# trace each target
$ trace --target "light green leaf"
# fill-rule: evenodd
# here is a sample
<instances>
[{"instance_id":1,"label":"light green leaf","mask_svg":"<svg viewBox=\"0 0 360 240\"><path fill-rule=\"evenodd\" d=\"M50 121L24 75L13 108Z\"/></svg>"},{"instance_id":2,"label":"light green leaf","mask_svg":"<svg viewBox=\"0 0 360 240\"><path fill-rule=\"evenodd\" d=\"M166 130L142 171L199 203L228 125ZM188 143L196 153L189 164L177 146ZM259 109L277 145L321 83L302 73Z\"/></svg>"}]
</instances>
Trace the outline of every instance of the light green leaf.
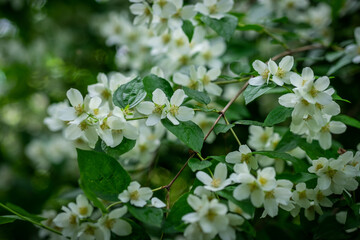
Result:
<instances>
[{"instance_id":1,"label":"light green leaf","mask_svg":"<svg viewBox=\"0 0 360 240\"><path fill-rule=\"evenodd\" d=\"M121 108L125 108L129 105L129 108L133 108L141 102L146 96L146 92L145 92L143 84L140 77L136 77L136 78L129 82L125 84L120 86L115 92L113 96L113 101L115 105Z\"/></svg>"},{"instance_id":2,"label":"light green leaf","mask_svg":"<svg viewBox=\"0 0 360 240\"><path fill-rule=\"evenodd\" d=\"M303 160L296 158L289 154L283 152L267 151L255 151L257 152L253 152L253 154L258 154L266 156L272 158L276 159L280 159L284 160L289 161L293 164L295 172L307 172L308 167L309 167L305 160Z\"/></svg>"},{"instance_id":3,"label":"light green leaf","mask_svg":"<svg viewBox=\"0 0 360 240\"><path fill-rule=\"evenodd\" d=\"M211 166L212 164L211 162L207 161L200 161L199 159L191 158L188 163L189 166L193 172L197 172L196 171L202 170Z\"/></svg>"},{"instance_id":4,"label":"light green leaf","mask_svg":"<svg viewBox=\"0 0 360 240\"><path fill-rule=\"evenodd\" d=\"M147 93L147 94L152 100L152 94L155 90L159 88L160 89L164 92L166 96L170 99L173 94L173 90L169 82L168 81L153 74L151 74L143 78L143 80L144 88Z\"/></svg>"},{"instance_id":5,"label":"light green leaf","mask_svg":"<svg viewBox=\"0 0 360 240\"><path fill-rule=\"evenodd\" d=\"M118 196L122 191L126 189L130 182L130 178L128 174L117 161L113 158L105 154L100 152L90 151L86 151L77 149L78 157L78 162L80 173L80 177L82 185L84 186L86 191L91 191L98 197L105 200L112 201L118 201Z\"/></svg>"},{"instance_id":6,"label":"light green leaf","mask_svg":"<svg viewBox=\"0 0 360 240\"><path fill-rule=\"evenodd\" d=\"M277 86L273 85L275 84L270 84L266 85L258 86L253 86L249 85L245 90L243 94L245 99L245 103L248 104L257 98L264 94L271 89L272 89Z\"/></svg>"},{"instance_id":7,"label":"light green leaf","mask_svg":"<svg viewBox=\"0 0 360 240\"><path fill-rule=\"evenodd\" d=\"M340 121L349 126L356 127L354 128L359 128L360 130L360 121L357 120L357 119L350 117L346 115L340 115L332 117L332 120L339 121Z\"/></svg>"},{"instance_id":8,"label":"light green leaf","mask_svg":"<svg viewBox=\"0 0 360 240\"><path fill-rule=\"evenodd\" d=\"M182 29L188 38L189 41L191 42L194 32L194 27L191 22L192 21L186 20L183 21Z\"/></svg>"},{"instance_id":9,"label":"light green leaf","mask_svg":"<svg viewBox=\"0 0 360 240\"><path fill-rule=\"evenodd\" d=\"M206 105L210 103L211 99L210 98L206 93L197 91L186 87L183 87L183 89L185 93L188 97L193 99L197 101Z\"/></svg>"},{"instance_id":10,"label":"light green leaf","mask_svg":"<svg viewBox=\"0 0 360 240\"><path fill-rule=\"evenodd\" d=\"M168 130L172 133L181 141L190 148L197 152L200 152L202 148L203 144L204 135L200 127L191 121L184 122L180 122L179 125L173 125L168 119L164 119L163 118L162 123L165 127Z\"/></svg>"},{"instance_id":11,"label":"light green leaf","mask_svg":"<svg viewBox=\"0 0 360 240\"><path fill-rule=\"evenodd\" d=\"M278 106L275 108L269 113L264 122L264 125L269 127L285 121L286 119L290 117L293 110L292 108L287 108L282 106Z\"/></svg>"},{"instance_id":12,"label":"light green leaf","mask_svg":"<svg viewBox=\"0 0 360 240\"><path fill-rule=\"evenodd\" d=\"M229 15L227 15L220 19L214 19L206 16L202 16L201 19L204 23L215 31L220 36L224 37L226 41L229 41L233 35L234 31L235 31L238 24L238 20L235 16Z\"/></svg>"},{"instance_id":13,"label":"light green leaf","mask_svg":"<svg viewBox=\"0 0 360 240\"><path fill-rule=\"evenodd\" d=\"M112 148L106 145L106 144L103 140L101 143L101 147L104 152L110 156L116 159L123 154L131 150L136 144L136 140L132 140L125 138L123 138L122 142L117 146L113 148Z\"/></svg>"},{"instance_id":14,"label":"light green leaf","mask_svg":"<svg viewBox=\"0 0 360 240\"><path fill-rule=\"evenodd\" d=\"M217 136L220 133L225 133L231 129L231 128L235 126L234 124L227 124L229 125L223 124L218 124L214 127L214 131Z\"/></svg>"},{"instance_id":15,"label":"light green leaf","mask_svg":"<svg viewBox=\"0 0 360 240\"><path fill-rule=\"evenodd\" d=\"M128 210L130 214L140 221L148 225L149 225L161 228L163 217L163 212L160 208L146 207L138 208L133 206L129 204L127 204Z\"/></svg>"},{"instance_id":16,"label":"light green leaf","mask_svg":"<svg viewBox=\"0 0 360 240\"><path fill-rule=\"evenodd\" d=\"M187 202L187 199L189 195L189 193L187 193L183 195L174 203L163 225L163 232L166 233L172 233L183 232L186 227L186 224L180 219L186 214L194 211L189 205Z\"/></svg>"}]
</instances>

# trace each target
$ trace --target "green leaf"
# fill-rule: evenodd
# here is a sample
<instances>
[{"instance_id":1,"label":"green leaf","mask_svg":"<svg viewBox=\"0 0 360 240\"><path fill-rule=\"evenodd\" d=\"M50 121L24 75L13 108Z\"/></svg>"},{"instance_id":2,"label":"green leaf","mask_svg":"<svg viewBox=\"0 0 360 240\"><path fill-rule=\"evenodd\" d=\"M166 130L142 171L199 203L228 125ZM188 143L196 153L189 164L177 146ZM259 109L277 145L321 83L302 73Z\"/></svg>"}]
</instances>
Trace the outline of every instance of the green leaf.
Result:
<instances>
[{"instance_id":1,"label":"green leaf","mask_svg":"<svg viewBox=\"0 0 360 240\"><path fill-rule=\"evenodd\" d=\"M223 124L218 124L214 127L214 131L217 136L220 133L226 133L230 129L236 125L232 124L227 124L229 125Z\"/></svg>"},{"instance_id":2,"label":"green leaf","mask_svg":"<svg viewBox=\"0 0 360 240\"><path fill-rule=\"evenodd\" d=\"M234 124L245 125L252 125L259 126L263 126L265 125L261 122L250 120L239 120L235 122L234 123Z\"/></svg>"},{"instance_id":3,"label":"green leaf","mask_svg":"<svg viewBox=\"0 0 360 240\"><path fill-rule=\"evenodd\" d=\"M240 22L236 28L238 30L243 31L247 31L252 30L258 32L262 32L264 28L262 25L254 24L242 24Z\"/></svg>"},{"instance_id":4,"label":"green leaf","mask_svg":"<svg viewBox=\"0 0 360 240\"><path fill-rule=\"evenodd\" d=\"M326 75L330 75L334 73L340 69L341 68L351 63L352 61L352 60L351 56L347 55L346 55L340 59L335 65L332 65L332 66L329 70Z\"/></svg>"},{"instance_id":5,"label":"green leaf","mask_svg":"<svg viewBox=\"0 0 360 240\"><path fill-rule=\"evenodd\" d=\"M302 160L294 157L289 154L283 152L267 151L255 151L257 152L253 152L253 154L258 154L266 156L272 158L276 159L280 159L284 160L289 161L293 164L295 172L307 172L308 167L309 167L305 160Z\"/></svg>"},{"instance_id":6,"label":"green leaf","mask_svg":"<svg viewBox=\"0 0 360 240\"><path fill-rule=\"evenodd\" d=\"M142 82L140 77L136 77L136 78L129 82L125 84L120 86L115 92L113 96L113 101L115 105L121 108L125 108L129 105L129 108L133 108L137 105L146 97L146 93L144 89L144 86Z\"/></svg>"},{"instance_id":7,"label":"green leaf","mask_svg":"<svg viewBox=\"0 0 360 240\"><path fill-rule=\"evenodd\" d=\"M84 187L86 191L91 191L98 197L105 200L112 201L118 201L118 195L127 188L131 180L128 174L117 161L113 158L105 154L100 152L88 151L77 149L78 157L78 162L80 173L81 182Z\"/></svg>"},{"instance_id":8,"label":"green leaf","mask_svg":"<svg viewBox=\"0 0 360 240\"><path fill-rule=\"evenodd\" d=\"M15 215L3 215L5 216L0 216L0 225L8 223L11 223L15 221L16 220L22 220L21 218Z\"/></svg>"},{"instance_id":9,"label":"green leaf","mask_svg":"<svg viewBox=\"0 0 360 240\"><path fill-rule=\"evenodd\" d=\"M162 123L165 127L168 130L172 133L181 141L190 148L197 152L200 152L202 148L203 144L204 135L200 127L191 121L184 122L180 122L179 125L173 125L168 119L164 119L163 118Z\"/></svg>"},{"instance_id":10,"label":"green leaf","mask_svg":"<svg viewBox=\"0 0 360 240\"><path fill-rule=\"evenodd\" d=\"M174 204L171 209L163 225L163 232L166 233L172 233L183 232L186 227L186 224L180 219L186 214L194 211L189 205L187 202L187 199L190 193L186 193L181 196Z\"/></svg>"},{"instance_id":11,"label":"green leaf","mask_svg":"<svg viewBox=\"0 0 360 240\"><path fill-rule=\"evenodd\" d=\"M245 99L245 103L248 104L257 98L264 94L271 89L272 89L277 86L273 85L268 84L270 85L254 86L249 85L245 90L243 94Z\"/></svg>"},{"instance_id":12,"label":"green leaf","mask_svg":"<svg viewBox=\"0 0 360 240\"><path fill-rule=\"evenodd\" d=\"M301 137L290 132L290 130L288 130L283 136L280 141L277 145L275 150L279 152L284 152L292 150L298 146L299 141L301 141Z\"/></svg>"},{"instance_id":13,"label":"green leaf","mask_svg":"<svg viewBox=\"0 0 360 240\"><path fill-rule=\"evenodd\" d=\"M282 106L278 106L275 108L269 113L264 122L264 125L269 127L285 121L286 119L290 117L293 110L292 108L287 108Z\"/></svg>"},{"instance_id":14,"label":"green leaf","mask_svg":"<svg viewBox=\"0 0 360 240\"><path fill-rule=\"evenodd\" d=\"M151 74L143 78L143 80L144 88L148 96L152 99L152 95L155 90L159 88L160 89L164 92L166 96L170 99L173 94L173 90L169 82L168 81L153 74Z\"/></svg>"},{"instance_id":15,"label":"green leaf","mask_svg":"<svg viewBox=\"0 0 360 240\"><path fill-rule=\"evenodd\" d=\"M251 203L249 200L245 200L241 201L236 200L233 196L233 189L234 191L235 187L228 187L224 189L224 190L216 192L218 195L222 197L231 201L238 206L245 212L251 215L252 216L254 216L255 208Z\"/></svg>"},{"instance_id":16,"label":"green leaf","mask_svg":"<svg viewBox=\"0 0 360 240\"><path fill-rule=\"evenodd\" d=\"M191 22L192 21L186 20L183 21L182 29L188 38L189 42L191 42L194 32L194 27Z\"/></svg>"},{"instance_id":17,"label":"green leaf","mask_svg":"<svg viewBox=\"0 0 360 240\"><path fill-rule=\"evenodd\" d=\"M349 126L356 127L354 128L359 128L360 130L360 121L357 120L357 119L350 117L346 115L337 115L339 116L335 116L331 119L333 120L340 121Z\"/></svg>"},{"instance_id":18,"label":"green leaf","mask_svg":"<svg viewBox=\"0 0 360 240\"><path fill-rule=\"evenodd\" d=\"M292 182L298 184L296 183L306 182L310 181L314 179L317 179L317 175L309 173L303 172L299 173L284 173L278 174L276 178L279 179L286 179L292 181Z\"/></svg>"},{"instance_id":19,"label":"green leaf","mask_svg":"<svg viewBox=\"0 0 360 240\"><path fill-rule=\"evenodd\" d=\"M337 146L334 146L334 142L333 140L333 145L330 149L326 150L322 149L317 140L314 140L310 143L307 142L306 139L302 138L301 137L298 141L298 146L303 150L304 150L309 157L314 160L320 158L320 157L333 158L337 158L338 154L337 152L338 148Z\"/></svg>"},{"instance_id":20,"label":"green leaf","mask_svg":"<svg viewBox=\"0 0 360 240\"><path fill-rule=\"evenodd\" d=\"M210 103L211 99L210 98L206 93L197 91L186 87L183 87L183 89L185 93L188 97L193 99L197 101L206 105Z\"/></svg>"},{"instance_id":21,"label":"green leaf","mask_svg":"<svg viewBox=\"0 0 360 240\"><path fill-rule=\"evenodd\" d=\"M92 202L94 206L100 209L102 213L107 213L108 211L104 205L88 187L82 183L81 179L79 179L79 184L84 193L88 199Z\"/></svg>"},{"instance_id":22,"label":"green leaf","mask_svg":"<svg viewBox=\"0 0 360 240\"><path fill-rule=\"evenodd\" d=\"M146 224L160 228L162 224L163 216L163 212L160 208L146 207L138 208L133 206L129 204L127 204L128 210L130 214L140 221Z\"/></svg>"},{"instance_id":23,"label":"green leaf","mask_svg":"<svg viewBox=\"0 0 360 240\"><path fill-rule=\"evenodd\" d=\"M328 53L325 55L325 59L329 62L332 62L344 55L346 53L343 51L337 51L339 52L334 52Z\"/></svg>"},{"instance_id":24,"label":"green leaf","mask_svg":"<svg viewBox=\"0 0 360 240\"><path fill-rule=\"evenodd\" d=\"M25 220L29 219L36 222L40 223L41 221L45 220L45 218L32 214L28 212L22 208L18 206L11 203L6 203L8 204L4 205L1 203L0 202L0 206L9 211L15 214L21 218Z\"/></svg>"},{"instance_id":25,"label":"green leaf","mask_svg":"<svg viewBox=\"0 0 360 240\"><path fill-rule=\"evenodd\" d=\"M211 162L207 161L200 161L200 160L195 158L191 158L188 163L189 166L193 172L195 172L201 170L202 170L211 166L212 164Z\"/></svg>"},{"instance_id":26,"label":"green leaf","mask_svg":"<svg viewBox=\"0 0 360 240\"><path fill-rule=\"evenodd\" d=\"M115 234L112 236L111 240L149 240L151 239L147 233L146 233L145 229L130 219L122 218L130 224L132 228L132 232L130 235L126 236L119 236Z\"/></svg>"},{"instance_id":27,"label":"green leaf","mask_svg":"<svg viewBox=\"0 0 360 240\"><path fill-rule=\"evenodd\" d=\"M122 142L117 146L113 148L110 147L106 145L106 144L103 140L101 143L101 147L104 152L110 156L115 158L116 159L123 154L131 150L136 144L136 140L132 140L125 138L123 138Z\"/></svg>"},{"instance_id":28,"label":"green leaf","mask_svg":"<svg viewBox=\"0 0 360 240\"><path fill-rule=\"evenodd\" d=\"M349 103L352 103L350 101L341 97L337 94L336 93L332 95L333 100L341 101Z\"/></svg>"},{"instance_id":29,"label":"green leaf","mask_svg":"<svg viewBox=\"0 0 360 240\"><path fill-rule=\"evenodd\" d=\"M202 16L201 19L204 23L215 31L220 36L224 37L226 41L229 41L233 35L234 31L235 31L238 24L238 20L235 16L229 15L227 15L220 19L214 19L206 16Z\"/></svg>"}]
</instances>

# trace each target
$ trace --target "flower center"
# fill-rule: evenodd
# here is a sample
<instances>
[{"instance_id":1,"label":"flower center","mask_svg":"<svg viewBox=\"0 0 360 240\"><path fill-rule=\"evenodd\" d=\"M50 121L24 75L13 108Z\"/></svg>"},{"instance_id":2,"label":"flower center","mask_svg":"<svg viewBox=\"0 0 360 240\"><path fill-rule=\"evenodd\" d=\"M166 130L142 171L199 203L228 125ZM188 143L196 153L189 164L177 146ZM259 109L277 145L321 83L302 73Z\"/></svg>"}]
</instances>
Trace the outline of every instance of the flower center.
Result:
<instances>
[{"instance_id":1,"label":"flower center","mask_svg":"<svg viewBox=\"0 0 360 240\"><path fill-rule=\"evenodd\" d=\"M85 215L88 213L88 208L86 207L80 207L79 210L79 214L84 216Z\"/></svg>"},{"instance_id":2,"label":"flower center","mask_svg":"<svg viewBox=\"0 0 360 240\"><path fill-rule=\"evenodd\" d=\"M83 106L80 104L74 107L74 108L76 112L76 113L78 116L82 114L84 111Z\"/></svg>"},{"instance_id":3,"label":"flower center","mask_svg":"<svg viewBox=\"0 0 360 240\"><path fill-rule=\"evenodd\" d=\"M262 78L266 80L268 79L269 73L270 73L268 69L265 69L261 74Z\"/></svg>"},{"instance_id":4,"label":"flower center","mask_svg":"<svg viewBox=\"0 0 360 240\"><path fill-rule=\"evenodd\" d=\"M139 196L139 192L136 190L130 193L130 199L133 200L138 200L140 195Z\"/></svg>"},{"instance_id":5,"label":"flower center","mask_svg":"<svg viewBox=\"0 0 360 240\"><path fill-rule=\"evenodd\" d=\"M169 111L170 111L171 114L175 116L178 115L179 107L179 106L174 105L172 106L171 106Z\"/></svg>"},{"instance_id":6,"label":"flower center","mask_svg":"<svg viewBox=\"0 0 360 240\"><path fill-rule=\"evenodd\" d=\"M261 185L265 185L268 181L266 178L262 177L261 178L260 176L259 181Z\"/></svg>"},{"instance_id":7,"label":"flower center","mask_svg":"<svg viewBox=\"0 0 360 240\"><path fill-rule=\"evenodd\" d=\"M284 70L283 69L279 67L276 73L276 76L280 78L284 78L285 74L286 74Z\"/></svg>"},{"instance_id":8,"label":"flower center","mask_svg":"<svg viewBox=\"0 0 360 240\"><path fill-rule=\"evenodd\" d=\"M115 223L115 219L107 219L105 223L106 228L111 229L112 229Z\"/></svg>"},{"instance_id":9,"label":"flower center","mask_svg":"<svg viewBox=\"0 0 360 240\"><path fill-rule=\"evenodd\" d=\"M104 89L106 90L102 91L101 96L105 99L109 99L111 96L111 94L109 90L108 89Z\"/></svg>"},{"instance_id":10,"label":"flower center","mask_svg":"<svg viewBox=\"0 0 360 240\"><path fill-rule=\"evenodd\" d=\"M306 190L299 192L299 199L303 199L307 198Z\"/></svg>"},{"instance_id":11,"label":"flower center","mask_svg":"<svg viewBox=\"0 0 360 240\"><path fill-rule=\"evenodd\" d=\"M165 105L161 105L155 104L155 110L154 108L153 113L157 114L161 114Z\"/></svg>"},{"instance_id":12,"label":"flower center","mask_svg":"<svg viewBox=\"0 0 360 240\"><path fill-rule=\"evenodd\" d=\"M221 180L217 178L213 178L212 182L211 183L212 186L216 188L220 186L221 182Z\"/></svg>"}]
</instances>

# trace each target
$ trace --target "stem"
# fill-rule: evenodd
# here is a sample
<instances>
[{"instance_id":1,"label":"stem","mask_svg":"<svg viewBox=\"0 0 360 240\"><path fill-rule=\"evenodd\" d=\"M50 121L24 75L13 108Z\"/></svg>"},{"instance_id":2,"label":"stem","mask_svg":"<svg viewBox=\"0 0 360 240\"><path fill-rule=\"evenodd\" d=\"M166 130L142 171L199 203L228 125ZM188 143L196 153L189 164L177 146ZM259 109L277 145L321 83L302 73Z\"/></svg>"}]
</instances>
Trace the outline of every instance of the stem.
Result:
<instances>
[{"instance_id":1,"label":"stem","mask_svg":"<svg viewBox=\"0 0 360 240\"><path fill-rule=\"evenodd\" d=\"M298 48L292 50L288 50L281 53L273 57L272 60L274 61L287 55L291 55L295 53L302 52L315 49L323 48L324 46L319 44L317 45L309 45Z\"/></svg>"},{"instance_id":2,"label":"stem","mask_svg":"<svg viewBox=\"0 0 360 240\"><path fill-rule=\"evenodd\" d=\"M124 120L128 121L137 120L146 119L149 117L147 116L142 116L144 117L131 118L127 118Z\"/></svg>"},{"instance_id":3,"label":"stem","mask_svg":"<svg viewBox=\"0 0 360 240\"><path fill-rule=\"evenodd\" d=\"M119 202L115 202L106 207L106 210L108 210L112 207L118 204L124 203L121 201L117 201Z\"/></svg>"},{"instance_id":4,"label":"stem","mask_svg":"<svg viewBox=\"0 0 360 240\"><path fill-rule=\"evenodd\" d=\"M264 33L266 34L278 42L281 46L287 50L289 50L289 48L281 39L270 32L266 29L264 27L263 32Z\"/></svg>"},{"instance_id":5,"label":"stem","mask_svg":"<svg viewBox=\"0 0 360 240\"><path fill-rule=\"evenodd\" d=\"M238 142L239 146L241 146L241 143L236 134L232 128L230 128L230 130L232 133L237 142ZM224 116L226 115L223 116L226 123L228 126L230 124L226 117Z\"/></svg>"},{"instance_id":6,"label":"stem","mask_svg":"<svg viewBox=\"0 0 360 240\"><path fill-rule=\"evenodd\" d=\"M250 79L250 77L246 77L238 79L237 79L225 81L219 81L213 82L218 85L223 85L235 83L246 81Z\"/></svg>"},{"instance_id":7,"label":"stem","mask_svg":"<svg viewBox=\"0 0 360 240\"><path fill-rule=\"evenodd\" d=\"M40 227L45 229L54 233L62 236L62 233L41 223L35 221L30 218L29 218L18 213L5 205L1 203L0 202L0 206L12 213L18 216L22 219L32 223L32 224L37 225Z\"/></svg>"},{"instance_id":8,"label":"stem","mask_svg":"<svg viewBox=\"0 0 360 240\"><path fill-rule=\"evenodd\" d=\"M201 159L199 160L204 161L205 160L201 155L200 153L197 153L197 156Z\"/></svg>"}]
</instances>

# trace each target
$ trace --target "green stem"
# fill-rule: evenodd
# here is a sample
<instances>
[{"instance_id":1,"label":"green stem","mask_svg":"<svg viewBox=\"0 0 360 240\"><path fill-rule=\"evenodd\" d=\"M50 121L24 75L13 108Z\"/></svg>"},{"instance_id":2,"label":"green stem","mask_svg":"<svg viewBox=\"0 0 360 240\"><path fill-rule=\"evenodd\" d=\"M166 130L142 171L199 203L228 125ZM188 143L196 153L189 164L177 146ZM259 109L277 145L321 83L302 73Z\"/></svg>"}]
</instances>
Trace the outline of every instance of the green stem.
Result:
<instances>
[{"instance_id":1,"label":"green stem","mask_svg":"<svg viewBox=\"0 0 360 240\"><path fill-rule=\"evenodd\" d=\"M237 142L238 142L239 146L241 146L241 143L239 139L236 134L232 128L230 128L230 130L232 133ZM226 117L225 116L224 114L223 116L225 121L228 126L230 124Z\"/></svg>"},{"instance_id":2,"label":"green stem","mask_svg":"<svg viewBox=\"0 0 360 240\"><path fill-rule=\"evenodd\" d=\"M106 207L106 210L108 210L112 207L119 204L124 203L121 201L117 201L119 202L115 202Z\"/></svg>"},{"instance_id":3,"label":"green stem","mask_svg":"<svg viewBox=\"0 0 360 240\"><path fill-rule=\"evenodd\" d=\"M279 43L281 46L287 50L289 50L289 47L279 38L270 32L266 29L264 27L263 32L263 33L267 34L269 36Z\"/></svg>"},{"instance_id":4,"label":"green stem","mask_svg":"<svg viewBox=\"0 0 360 240\"><path fill-rule=\"evenodd\" d=\"M201 153L197 153L197 156L201 159L199 160L204 161L205 159L199 154Z\"/></svg>"},{"instance_id":5,"label":"green stem","mask_svg":"<svg viewBox=\"0 0 360 240\"><path fill-rule=\"evenodd\" d=\"M237 79L225 81L215 81L214 83L218 85L224 85L229 84L242 82L246 81L250 79L250 77L247 77L243 78Z\"/></svg>"},{"instance_id":6,"label":"green stem","mask_svg":"<svg viewBox=\"0 0 360 240\"><path fill-rule=\"evenodd\" d=\"M10 212L18 216L22 219L26 221L31 222L31 223L47 230L59 235L62 235L62 233L41 223L33 220L32 219L25 216L23 216L10 208L5 205L1 203L0 202L0 206Z\"/></svg>"},{"instance_id":7,"label":"green stem","mask_svg":"<svg viewBox=\"0 0 360 240\"><path fill-rule=\"evenodd\" d=\"M131 118L127 118L124 120L128 121L137 120L146 119L149 117L147 116L142 116L144 117Z\"/></svg>"}]
</instances>

